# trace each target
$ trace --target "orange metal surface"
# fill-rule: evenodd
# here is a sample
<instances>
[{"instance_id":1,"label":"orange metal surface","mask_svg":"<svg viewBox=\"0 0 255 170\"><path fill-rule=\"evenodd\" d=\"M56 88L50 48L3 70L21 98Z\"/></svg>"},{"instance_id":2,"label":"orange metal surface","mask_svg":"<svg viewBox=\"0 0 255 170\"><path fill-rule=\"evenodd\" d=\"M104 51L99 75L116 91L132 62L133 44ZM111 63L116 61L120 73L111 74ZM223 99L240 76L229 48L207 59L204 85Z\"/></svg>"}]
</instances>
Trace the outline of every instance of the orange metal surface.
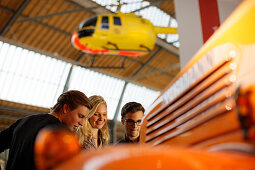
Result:
<instances>
[{"instance_id":1,"label":"orange metal surface","mask_svg":"<svg viewBox=\"0 0 255 170\"><path fill-rule=\"evenodd\" d=\"M255 146L255 113L254 109L255 107L254 95L255 87L255 67L253 63L255 62L255 24L254 20L255 16L255 1L251 0L246 0L237 9L197 53L190 62L162 93L147 111L147 115L144 119L141 129L141 135L140 139L141 143L149 143L155 145L166 143L170 145L185 146L199 145L208 141L214 141L214 138L222 138L235 131L242 130L243 137L243 141ZM238 142L241 140L237 134L236 139L233 136L227 140L221 139L215 143L224 142ZM153 108L157 105L157 109Z\"/></svg>"},{"instance_id":2,"label":"orange metal surface","mask_svg":"<svg viewBox=\"0 0 255 170\"><path fill-rule=\"evenodd\" d=\"M234 131L233 131L220 135L209 140L206 140L203 142L200 141L197 143L192 144L192 148L200 148L204 149L209 148L213 148L215 146L222 145L220 144L225 144L227 145L232 143L234 143L230 141L235 141L236 144L248 144L252 146L254 145L254 142L250 141L243 138L243 131L239 129Z\"/></svg>"},{"instance_id":3,"label":"orange metal surface","mask_svg":"<svg viewBox=\"0 0 255 170\"><path fill-rule=\"evenodd\" d=\"M178 128L163 135L156 140L149 142L154 145L158 145L164 143L164 144L168 144L171 146L191 146L196 143L200 143L209 139L211 139L233 131L238 129L240 126L237 121L235 115L234 117L233 112L230 112L209 120L201 126L197 127L195 127L199 125L193 124L189 124L185 127L181 127L184 129ZM225 124L226 120L227 122L228 120L229 124L227 127ZM203 131L200 129L203 128Z\"/></svg>"},{"instance_id":4,"label":"orange metal surface","mask_svg":"<svg viewBox=\"0 0 255 170\"><path fill-rule=\"evenodd\" d=\"M37 170L41 170L50 169L55 166L61 162L66 160L78 153L81 149L81 148L77 139L72 132L67 131L62 129L46 128L40 131L36 139L35 144L34 150L35 154L35 162Z\"/></svg>"},{"instance_id":5,"label":"orange metal surface","mask_svg":"<svg viewBox=\"0 0 255 170\"><path fill-rule=\"evenodd\" d=\"M217 86L210 87L208 91L205 92L200 94L197 98L197 100L192 100L187 104L186 104L182 107L172 112L169 111L170 109L165 110L163 115L159 116L162 117L161 119L155 119L151 121L150 120L150 125L148 122L148 127L146 133L147 134L157 129L163 125L172 121L177 121L181 123L181 124L189 120L192 116L193 115L198 114L205 110L221 101L222 101L226 98L225 94L226 88L224 88L226 82L221 82L217 84ZM214 99L214 101L209 102L205 105L198 105L201 103L206 99L213 95L213 94L217 92L218 92L218 94ZM226 80L227 82L229 77L227 77ZM162 118L163 119L163 123L162 120ZM224 89L222 90L223 87Z\"/></svg>"},{"instance_id":6,"label":"orange metal surface","mask_svg":"<svg viewBox=\"0 0 255 170\"><path fill-rule=\"evenodd\" d=\"M247 154L243 154L241 155L235 152L205 152L200 150L196 150L173 148L167 146L155 147L143 145L144 146L136 145L121 145L94 152L88 153L84 152L63 163L54 170L68 170L72 169L81 170L79 169L88 170L144 170L153 170L158 169L167 170L172 169L179 170L183 170L187 169L192 170L225 169L238 170L236 169L250 170L255 169L255 157Z\"/></svg>"}]
</instances>

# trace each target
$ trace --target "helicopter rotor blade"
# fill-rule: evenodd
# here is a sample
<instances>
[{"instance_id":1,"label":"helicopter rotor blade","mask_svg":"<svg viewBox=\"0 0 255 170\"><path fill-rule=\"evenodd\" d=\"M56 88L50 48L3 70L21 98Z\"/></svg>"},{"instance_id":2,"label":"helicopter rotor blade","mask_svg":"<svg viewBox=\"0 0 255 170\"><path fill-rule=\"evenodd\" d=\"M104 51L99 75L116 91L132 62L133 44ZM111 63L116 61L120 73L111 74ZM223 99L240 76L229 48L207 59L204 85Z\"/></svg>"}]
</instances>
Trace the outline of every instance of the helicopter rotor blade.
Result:
<instances>
[{"instance_id":1,"label":"helicopter rotor blade","mask_svg":"<svg viewBox=\"0 0 255 170\"><path fill-rule=\"evenodd\" d=\"M133 13L134 13L147 8L153 6L157 6L162 3L168 0L157 0L144 7L137 9L133 11L130 12Z\"/></svg>"},{"instance_id":2,"label":"helicopter rotor blade","mask_svg":"<svg viewBox=\"0 0 255 170\"><path fill-rule=\"evenodd\" d=\"M120 11L120 9L122 5L120 4L120 0L117 1L118 4L116 5L118 5L116 11Z\"/></svg>"},{"instance_id":3,"label":"helicopter rotor blade","mask_svg":"<svg viewBox=\"0 0 255 170\"><path fill-rule=\"evenodd\" d=\"M143 1L137 1L133 2L126 2L121 3L119 4L124 5L135 4L145 2Z\"/></svg>"}]
</instances>

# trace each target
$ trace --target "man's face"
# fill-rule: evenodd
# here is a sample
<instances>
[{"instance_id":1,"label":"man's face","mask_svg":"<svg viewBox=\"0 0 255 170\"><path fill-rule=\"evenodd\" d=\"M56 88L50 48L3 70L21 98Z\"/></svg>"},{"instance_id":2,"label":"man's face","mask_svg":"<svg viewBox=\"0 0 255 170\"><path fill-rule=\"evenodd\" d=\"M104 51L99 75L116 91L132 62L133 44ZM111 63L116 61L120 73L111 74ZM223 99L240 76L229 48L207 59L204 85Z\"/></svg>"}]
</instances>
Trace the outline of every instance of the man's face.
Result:
<instances>
[{"instance_id":1,"label":"man's face","mask_svg":"<svg viewBox=\"0 0 255 170\"><path fill-rule=\"evenodd\" d=\"M103 127L107 120L107 108L105 104L99 104L99 105L96 111L92 117L88 119L90 120L89 121L92 127L94 128L101 129Z\"/></svg>"},{"instance_id":2,"label":"man's face","mask_svg":"<svg viewBox=\"0 0 255 170\"><path fill-rule=\"evenodd\" d=\"M122 123L125 127L126 136L130 139L133 140L131 139L136 139L138 138L140 134L140 130L141 126L134 122L141 122L143 117L143 113L142 111L138 111L134 113L130 113L130 112L125 115L125 120L122 120Z\"/></svg>"},{"instance_id":3,"label":"man's face","mask_svg":"<svg viewBox=\"0 0 255 170\"><path fill-rule=\"evenodd\" d=\"M64 105L64 113L62 115L62 123L66 125L71 131L75 131L77 127L82 126L83 124L84 119L88 116L89 110L87 107L80 105L82 106L79 106L75 109L71 111L69 110L67 105Z\"/></svg>"}]
</instances>

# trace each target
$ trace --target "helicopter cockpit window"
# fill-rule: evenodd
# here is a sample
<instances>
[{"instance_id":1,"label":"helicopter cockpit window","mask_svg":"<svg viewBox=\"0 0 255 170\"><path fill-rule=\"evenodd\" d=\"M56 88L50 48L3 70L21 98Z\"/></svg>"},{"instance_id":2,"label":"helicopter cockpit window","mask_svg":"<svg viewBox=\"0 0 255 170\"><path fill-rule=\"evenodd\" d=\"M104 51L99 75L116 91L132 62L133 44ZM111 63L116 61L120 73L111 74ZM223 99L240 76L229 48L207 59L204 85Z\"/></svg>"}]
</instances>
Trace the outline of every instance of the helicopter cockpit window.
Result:
<instances>
[{"instance_id":1,"label":"helicopter cockpit window","mask_svg":"<svg viewBox=\"0 0 255 170\"><path fill-rule=\"evenodd\" d=\"M119 17L115 17L114 15L114 25L121 25L121 21Z\"/></svg>"},{"instance_id":2,"label":"helicopter cockpit window","mask_svg":"<svg viewBox=\"0 0 255 170\"><path fill-rule=\"evenodd\" d=\"M98 17L94 17L90 18L81 23L78 28L79 30L85 27L92 26L96 27L94 26L96 26L97 18Z\"/></svg>"},{"instance_id":3,"label":"helicopter cockpit window","mask_svg":"<svg viewBox=\"0 0 255 170\"><path fill-rule=\"evenodd\" d=\"M105 29L109 29L109 20L108 16L104 16L102 17L101 28Z\"/></svg>"}]
</instances>

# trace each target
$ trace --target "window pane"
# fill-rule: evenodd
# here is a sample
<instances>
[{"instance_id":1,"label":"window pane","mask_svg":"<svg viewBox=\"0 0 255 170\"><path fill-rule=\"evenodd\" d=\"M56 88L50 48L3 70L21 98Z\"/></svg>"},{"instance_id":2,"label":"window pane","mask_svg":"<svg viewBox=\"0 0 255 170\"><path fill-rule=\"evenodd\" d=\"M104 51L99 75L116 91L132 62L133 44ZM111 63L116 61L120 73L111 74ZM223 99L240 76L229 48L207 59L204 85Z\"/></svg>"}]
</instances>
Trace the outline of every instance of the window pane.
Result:
<instances>
[{"instance_id":1,"label":"window pane","mask_svg":"<svg viewBox=\"0 0 255 170\"><path fill-rule=\"evenodd\" d=\"M89 70L78 66L75 66L73 69L72 75L70 80L69 89L79 90L83 92L89 97L93 95L99 95L103 97L106 101L107 103L108 119L112 119L115 113L116 108L124 85L124 81L119 79L114 78L106 75Z\"/></svg>"},{"instance_id":2,"label":"window pane","mask_svg":"<svg viewBox=\"0 0 255 170\"><path fill-rule=\"evenodd\" d=\"M102 23L104 23L108 24L109 20L107 16L103 16L102 19Z\"/></svg>"},{"instance_id":3,"label":"window pane","mask_svg":"<svg viewBox=\"0 0 255 170\"><path fill-rule=\"evenodd\" d=\"M114 17L114 25L121 25L121 21L119 17Z\"/></svg>"},{"instance_id":4,"label":"window pane","mask_svg":"<svg viewBox=\"0 0 255 170\"><path fill-rule=\"evenodd\" d=\"M0 99L12 101L26 104L44 107L48 108L53 106L56 101L56 96L58 97L62 92L64 87L68 72L70 68L71 64L44 55L5 43L1 42L0 49Z\"/></svg>"},{"instance_id":5,"label":"window pane","mask_svg":"<svg viewBox=\"0 0 255 170\"><path fill-rule=\"evenodd\" d=\"M102 17L101 28L105 29L109 29L109 21L108 16L104 16Z\"/></svg>"},{"instance_id":6,"label":"window pane","mask_svg":"<svg viewBox=\"0 0 255 170\"><path fill-rule=\"evenodd\" d=\"M98 17L94 17L90 18L86 20L79 25L79 29L81 29L88 26L96 26L97 18Z\"/></svg>"},{"instance_id":7,"label":"window pane","mask_svg":"<svg viewBox=\"0 0 255 170\"><path fill-rule=\"evenodd\" d=\"M159 92L143 87L130 83L129 83L126 88L126 90L124 94L123 99L121 102L121 108L128 102L137 102L142 104L146 112L146 110L153 102L159 95ZM121 118L121 110L120 108L118 115L118 119L120 122Z\"/></svg>"}]
</instances>

